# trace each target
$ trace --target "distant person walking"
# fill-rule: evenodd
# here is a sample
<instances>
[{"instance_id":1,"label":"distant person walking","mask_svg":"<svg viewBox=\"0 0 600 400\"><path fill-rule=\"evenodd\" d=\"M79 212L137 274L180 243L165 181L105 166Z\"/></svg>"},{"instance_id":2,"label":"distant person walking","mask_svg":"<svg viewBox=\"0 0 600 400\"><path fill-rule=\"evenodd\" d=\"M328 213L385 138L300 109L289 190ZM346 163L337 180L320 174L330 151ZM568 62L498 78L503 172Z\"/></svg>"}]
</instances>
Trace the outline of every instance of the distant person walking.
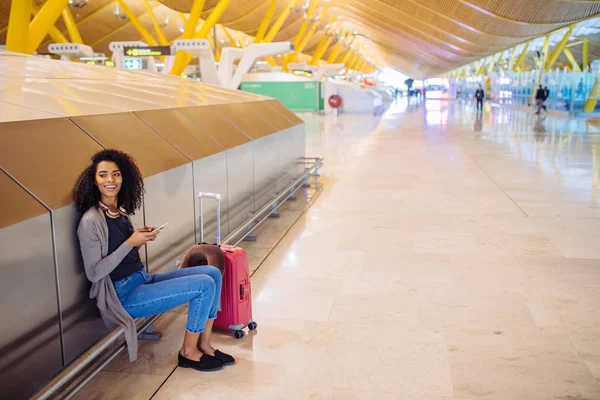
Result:
<instances>
[{"instance_id":1,"label":"distant person walking","mask_svg":"<svg viewBox=\"0 0 600 400\"><path fill-rule=\"evenodd\" d=\"M475 93L475 97L477 102L477 109L478 111L482 111L483 107L483 101L485 97L485 91L483 90L481 85L478 85L478 88Z\"/></svg>"},{"instance_id":2,"label":"distant person walking","mask_svg":"<svg viewBox=\"0 0 600 400\"><path fill-rule=\"evenodd\" d=\"M547 86L544 87L544 92L543 107L544 111L547 111L547 107L546 103L549 97L550 93L550 92Z\"/></svg>"},{"instance_id":3,"label":"distant person walking","mask_svg":"<svg viewBox=\"0 0 600 400\"><path fill-rule=\"evenodd\" d=\"M540 114L542 108L544 104L545 95L545 91L542 87L542 85L539 85L539 87L536 92L535 98L536 102L536 107L537 109L536 114Z\"/></svg>"}]
</instances>

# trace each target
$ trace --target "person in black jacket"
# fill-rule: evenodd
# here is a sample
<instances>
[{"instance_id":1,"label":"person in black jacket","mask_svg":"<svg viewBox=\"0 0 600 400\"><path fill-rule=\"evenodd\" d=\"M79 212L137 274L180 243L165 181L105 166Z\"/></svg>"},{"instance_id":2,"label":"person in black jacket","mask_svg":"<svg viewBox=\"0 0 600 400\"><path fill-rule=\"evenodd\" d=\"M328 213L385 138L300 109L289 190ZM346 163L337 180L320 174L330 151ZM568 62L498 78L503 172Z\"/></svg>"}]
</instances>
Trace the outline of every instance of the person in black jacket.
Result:
<instances>
[{"instance_id":1,"label":"person in black jacket","mask_svg":"<svg viewBox=\"0 0 600 400\"><path fill-rule=\"evenodd\" d=\"M549 97L550 92L547 86L545 86L544 89L544 96L543 103L542 108L543 106L544 111L548 111L547 110L546 102Z\"/></svg>"},{"instance_id":2,"label":"person in black jacket","mask_svg":"<svg viewBox=\"0 0 600 400\"><path fill-rule=\"evenodd\" d=\"M536 92L535 98L536 102L536 107L537 109L536 114L540 114L542 109L545 97L545 92L541 85L539 85L539 87Z\"/></svg>"},{"instance_id":3,"label":"person in black jacket","mask_svg":"<svg viewBox=\"0 0 600 400\"><path fill-rule=\"evenodd\" d=\"M478 88L475 93L475 97L477 101L477 109L478 111L482 111L483 104L483 100L485 97L485 91L483 90L481 85L478 85Z\"/></svg>"}]
</instances>

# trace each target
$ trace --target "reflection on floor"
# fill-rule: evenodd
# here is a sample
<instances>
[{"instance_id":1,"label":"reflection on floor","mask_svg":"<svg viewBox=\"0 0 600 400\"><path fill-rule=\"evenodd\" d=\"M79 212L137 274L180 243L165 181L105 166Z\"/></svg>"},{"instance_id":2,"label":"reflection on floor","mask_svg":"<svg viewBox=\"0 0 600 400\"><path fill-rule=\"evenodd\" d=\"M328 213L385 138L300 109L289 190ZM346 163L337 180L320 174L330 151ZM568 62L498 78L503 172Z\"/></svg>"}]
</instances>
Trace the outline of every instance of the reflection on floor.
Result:
<instances>
[{"instance_id":1,"label":"reflection on floor","mask_svg":"<svg viewBox=\"0 0 600 400\"><path fill-rule=\"evenodd\" d=\"M261 229L258 242L247 244L255 266L261 264L253 277L254 313L260 329L240 340L225 336L216 337L216 346L237 356L239 363L220 372L208 374L174 368L185 322L185 309L168 313L157 323L164 336L159 343L143 343L136 364L118 358L76 397L83 399L400 399L404 400L497 399L600 399L600 212L598 190L600 167L600 134L582 120L541 117L511 109L491 108L478 116L471 104L434 102L419 104L400 101L379 120L371 116L303 116L307 122L307 153L327 158L321 177L325 189L308 211L302 214L303 203L291 203L278 219Z\"/></svg>"}]
</instances>

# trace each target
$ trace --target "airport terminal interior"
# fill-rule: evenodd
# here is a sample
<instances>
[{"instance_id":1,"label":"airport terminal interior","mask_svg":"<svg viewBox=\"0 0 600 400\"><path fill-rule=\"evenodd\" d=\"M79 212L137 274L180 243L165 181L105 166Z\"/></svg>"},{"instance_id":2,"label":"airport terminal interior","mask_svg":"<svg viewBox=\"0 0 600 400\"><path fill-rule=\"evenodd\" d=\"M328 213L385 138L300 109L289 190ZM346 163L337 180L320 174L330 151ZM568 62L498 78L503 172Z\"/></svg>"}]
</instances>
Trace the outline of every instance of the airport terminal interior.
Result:
<instances>
[{"instance_id":1,"label":"airport terminal interior","mask_svg":"<svg viewBox=\"0 0 600 400\"><path fill-rule=\"evenodd\" d=\"M600 392L600 1L530 0L4 0L0 5L0 192L0 399L187 400L202 399L599 400ZM182 344L193 315L189 301L143 316L128 316L131 325L105 321L106 304L123 309L126 300L117 289L139 274L181 273L212 258L190 261L192 252L209 248L221 255L222 285L211 346L236 358L226 365L200 348L219 368L209 372L189 359L182 364ZM97 153L109 148L123 151L135 159L144 188L136 213L99 208L104 228L128 217L135 228L165 226L158 236L117 261L104 247L92 265L81 234L82 213L73 196L75 183ZM142 269L119 278L113 276L134 252ZM113 246L111 228L94 240ZM119 193L133 190L125 183Z\"/></svg>"}]
</instances>

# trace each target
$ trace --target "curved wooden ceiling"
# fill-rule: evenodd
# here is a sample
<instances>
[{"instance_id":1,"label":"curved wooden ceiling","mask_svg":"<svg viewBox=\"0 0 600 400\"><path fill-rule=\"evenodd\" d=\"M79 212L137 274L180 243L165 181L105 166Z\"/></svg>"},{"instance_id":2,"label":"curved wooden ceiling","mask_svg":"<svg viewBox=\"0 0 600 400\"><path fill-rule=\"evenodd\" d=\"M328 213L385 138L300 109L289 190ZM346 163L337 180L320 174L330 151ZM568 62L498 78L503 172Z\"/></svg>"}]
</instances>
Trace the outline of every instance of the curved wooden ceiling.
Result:
<instances>
[{"instance_id":1,"label":"curved wooden ceiling","mask_svg":"<svg viewBox=\"0 0 600 400\"><path fill-rule=\"evenodd\" d=\"M403 72L417 75L431 75L449 70L491 54L600 13L600 1L580 0L331 0L320 0L319 7L329 7L328 13L321 21L321 28L308 43L305 52L311 54L325 31L325 25L332 17L343 16L342 28L357 31L362 52L379 66L389 66ZM120 40L139 40L139 35L129 20L115 17L116 0L89 0L88 6L73 10L84 42L93 47L95 51L109 54L108 43ZM232 0L220 21L224 27L254 36L271 0ZM166 38L173 40L180 36L182 25L180 12L188 13L194 0L154 0L150 2L159 21L168 22L163 28ZM293 40L301 26L304 16L304 12L292 12L275 39L279 41ZM152 25L143 0L124 0L144 25L152 32ZM0 2L0 43L5 39L10 2ZM204 19L216 5L219 0L205 0ZM274 20L287 6L290 0L278 0ZM62 32L67 30L60 19L56 25ZM48 37L39 50L44 52L50 41ZM33 0L40 6L46 0ZM303 4L314 0L300 0Z\"/></svg>"}]
</instances>

